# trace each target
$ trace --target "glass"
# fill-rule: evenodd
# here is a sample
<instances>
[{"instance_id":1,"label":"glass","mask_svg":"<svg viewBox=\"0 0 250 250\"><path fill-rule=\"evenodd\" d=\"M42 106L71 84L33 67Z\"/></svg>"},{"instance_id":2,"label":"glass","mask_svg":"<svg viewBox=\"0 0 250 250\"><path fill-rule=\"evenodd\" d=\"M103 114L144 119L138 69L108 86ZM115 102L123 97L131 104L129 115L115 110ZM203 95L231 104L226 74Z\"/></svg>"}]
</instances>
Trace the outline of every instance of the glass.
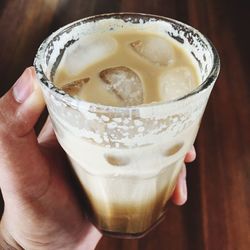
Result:
<instances>
[{"instance_id":1,"label":"glass","mask_svg":"<svg viewBox=\"0 0 250 250\"><path fill-rule=\"evenodd\" d=\"M34 63L48 109L58 140L68 156L88 201L87 215L97 228L106 235L131 238L141 237L151 230L165 215L166 205L174 190L177 178L182 168L185 155L192 145L195 139L203 113L220 68L219 57L212 43L198 31L187 25L175 20L159 16L131 13L119 13L117 14L107 14L90 17L72 23L58 30L43 42L38 51ZM156 32L167 34L180 43L193 57L199 68L203 83L192 92L176 100L131 107L118 107L106 106L88 102L71 97L53 84L55 73L65 51L83 36L100 32L111 32L120 31L129 27L140 30L152 29Z\"/></svg>"}]
</instances>

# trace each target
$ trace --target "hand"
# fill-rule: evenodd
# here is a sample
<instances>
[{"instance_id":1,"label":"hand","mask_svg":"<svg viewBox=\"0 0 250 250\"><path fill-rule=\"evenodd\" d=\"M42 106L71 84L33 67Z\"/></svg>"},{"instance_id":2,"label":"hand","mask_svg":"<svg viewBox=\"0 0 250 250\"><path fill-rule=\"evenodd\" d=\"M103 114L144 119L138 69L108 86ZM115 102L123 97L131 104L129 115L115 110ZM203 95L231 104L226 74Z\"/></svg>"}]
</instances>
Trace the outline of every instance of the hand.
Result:
<instances>
[{"instance_id":1,"label":"hand","mask_svg":"<svg viewBox=\"0 0 250 250\"><path fill-rule=\"evenodd\" d=\"M35 78L34 68L27 68L11 90L0 99L0 184L5 206L0 226L0 245L2 244L3 249L30 249L34 250L45 249L53 249L87 250L94 249L101 237L99 232L86 218L70 184L66 171L67 167L67 160L65 154L59 145L55 137L49 118L37 139L33 128L44 107L44 102ZM184 168L179 177L177 185L172 198L173 202L178 205L185 203L187 196L187 191L185 178L186 172ZM195 159L195 152L193 148L186 156L186 163Z\"/></svg>"},{"instance_id":2,"label":"hand","mask_svg":"<svg viewBox=\"0 0 250 250\"><path fill-rule=\"evenodd\" d=\"M186 175L186 167L184 167L179 175L176 186L174 192L172 196L172 202L176 204L177 205L182 205L186 202L187 198L187 194ZM196 152L194 146L192 146L191 150L187 153L185 157L185 161L186 163L190 163L195 160L196 156Z\"/></svg>"}]
</instances>

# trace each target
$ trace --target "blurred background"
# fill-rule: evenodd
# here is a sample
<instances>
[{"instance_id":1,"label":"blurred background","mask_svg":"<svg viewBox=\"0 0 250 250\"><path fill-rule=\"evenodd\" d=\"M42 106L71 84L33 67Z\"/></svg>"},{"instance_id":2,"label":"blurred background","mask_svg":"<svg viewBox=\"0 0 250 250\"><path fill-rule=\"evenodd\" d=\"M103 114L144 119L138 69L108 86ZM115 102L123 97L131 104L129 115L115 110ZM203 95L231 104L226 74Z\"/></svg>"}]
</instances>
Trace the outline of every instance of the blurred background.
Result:
<instances>
[{"instance_id":1,"label":"blurred background","mask_svg":"<svg viewBox=\"0 0 250 250\"><path fill-rule=\"evenodd\" d=\"M49 34L65 24L90 15L111 12L139 12L155 14L177 19L195 27L212 40L221 58L221 72L208 104L196 142L197 160L188 166L188 182L189 198L187 203L181 207L169 205L166 219L152 232L142 239L136 240L126 240L103 238L99 244L97 250L210 250L248 250L250 246L250 127L250 89L249 70L250 46L249 13L250 5L249 1L237 0L103 0L0 0L0 31L1 35L0 52L0 97L10 88L26 67L32 65L36 51L40 44ZM37 127L37 131L42 123L42 118Z\"/></svg>"}]
</instances>

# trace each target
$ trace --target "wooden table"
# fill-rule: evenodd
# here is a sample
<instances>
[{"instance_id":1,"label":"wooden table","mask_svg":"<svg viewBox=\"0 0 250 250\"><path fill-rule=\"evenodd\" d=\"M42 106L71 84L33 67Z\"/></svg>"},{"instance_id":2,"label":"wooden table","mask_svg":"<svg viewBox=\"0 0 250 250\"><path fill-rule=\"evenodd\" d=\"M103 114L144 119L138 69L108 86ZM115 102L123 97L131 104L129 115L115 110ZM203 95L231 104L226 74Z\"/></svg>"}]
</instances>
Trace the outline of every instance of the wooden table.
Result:
<instances>
[{"instance_id":1,"label":"wooden table","mask_svg":"<svg viewBox=\"0 0 250 250\"><path fill-rule=\"evenodd\" d=\"M101 250L204 250L250 250L250 122L250 75L250 58L249 1L215 0L96 0L0 0L0 30L1 34L0 55L0 74L1 78L0 91L1 96L10 87L25 68L32 64L34 56L39 45L45 37L61 26L74 20L98 13L125 11L152 13L178 19L195 27L211 39L219 51L222 66L220 75L207 107L196 143L198 157L196 161L188 167L188 180L189 198L187 203L181 207L170 205L166 220L162 223L151 233L141 240L123 240L107 238L103 238L96 249Z\"/></svg>"}]
</instances>

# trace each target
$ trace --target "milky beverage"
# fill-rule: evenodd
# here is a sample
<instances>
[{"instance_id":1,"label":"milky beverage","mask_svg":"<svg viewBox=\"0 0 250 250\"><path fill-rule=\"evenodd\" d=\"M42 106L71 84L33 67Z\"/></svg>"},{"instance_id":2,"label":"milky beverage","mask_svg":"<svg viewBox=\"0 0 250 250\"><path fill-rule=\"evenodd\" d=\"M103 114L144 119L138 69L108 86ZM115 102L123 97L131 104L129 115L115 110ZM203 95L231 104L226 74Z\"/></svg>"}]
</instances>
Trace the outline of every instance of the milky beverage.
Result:
<instances>
[{"instance_id":1,"label":"milky beverage","mask_svg":"<svg viewBox=\"0 0 250 250\"><path fill-rule=\"evenodd\" d=\"M189 54L173 39L165 35L142 31L136 31L128 29L121 32L115 32L108 34L95 34L84 37L67 50L57 70L54 81L58 87L76 98L100 104L120 107L144 105L156 102L170 101L181 97L192 91L202 82L196 64ZM88 140L79 139L64 131L58 138L62 146L68 154L73 167L81 183L90 203L91 211L89 215L97 227L104 232L114 232L121 235L140 234L144 232L160 219L164 213L166 204L174 189L177 177L182 167L185 154L191 147L199 126L199 119L171 140L166 142L164 138L157 143L135 148L120 148L115 145L106 147L99 145ZM138 133L142 133L145 129L138 119ZM110 118L103 115L103 120L108 122ZM121 118L116 118L118 123ZM60 128L58 123L57 132ZM114 121L113 126L117 126Z\"/></svg>"}]
</instances>

